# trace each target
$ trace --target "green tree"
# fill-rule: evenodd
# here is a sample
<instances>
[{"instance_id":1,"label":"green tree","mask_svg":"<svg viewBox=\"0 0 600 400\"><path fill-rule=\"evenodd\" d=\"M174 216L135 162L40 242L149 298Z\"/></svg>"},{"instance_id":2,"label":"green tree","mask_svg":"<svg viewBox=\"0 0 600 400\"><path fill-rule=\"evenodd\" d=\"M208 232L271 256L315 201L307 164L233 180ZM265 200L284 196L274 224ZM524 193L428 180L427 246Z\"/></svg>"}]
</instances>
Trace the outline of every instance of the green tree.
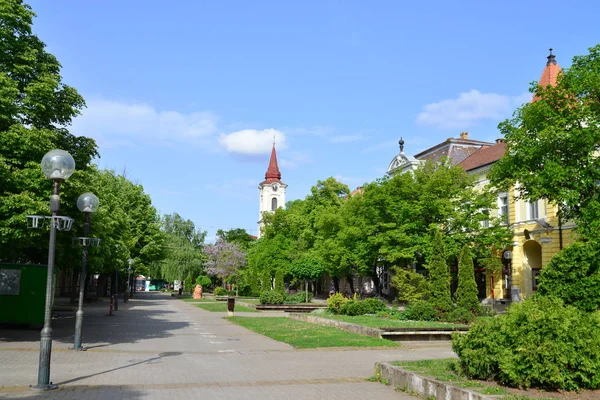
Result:
<instances>
[{"instance_id":1,"label":"green tree","mask_svg":"<svg viewBox=\"0 0 600 400\"><path fill-rule=\"evenodd\" d=\"M452 310L452 301L450 291L450 276L448 267L446 262L446 258L442 234L438 229L434 232L433 245L433 251L430 263L428 265L430 285L430 289L429 302L440 312L445 313Z\"/></svg>"},{"instance_id":2,"label":"green tree","mask_svg":"<svg viewBox=\"0 0 600 400\"><path fill-rule=\"evenodd\" d=\"M246 230L241 228L232 229L225 231L221 229L218 229L216 234L217 238L230 243L237 243L243 250L247 251L251 243L252 243L257 239L249 234L248 234Z\"/></svg>"},{"instance_id":3,"label":"green tree","mask_svg":"<svg viewBox=\"0 0 600 400\"><path fill-rule=\"evenodd\" d=\"M534 83L530 89L539 100L524 105L516 110L512 118L501 123L499 129L506 139L507 149L505 156L495 164L489 176L494 185L506 189L518 183L517 188L520 198L531 200L546 199L552 204L559 206L560 217L576 220L580 234L591 239L595 238L600 227L600 160L597 155L600 139L600 45L590 48L587 55L574 57L571 67L559 74L556 86L541 87Z\"/></svg>"},{"instance_id":4,"label":"green tree","mask_svg":"<svg viewBox=\"0 0 600 400\"><path fill-rule=\"evenodd\" d=\"M422 275L407 268L393 267L394 274L392 278L392 284L398 291L398 300L408 303L412 303L416 301L420 301L427 300L430 292L430 285L428 280Z\"/></svg>"},{"instance_id":5,"label":"green tree","mask_svg":"<svg viewBox=\"0 0 600 400\"><path fill-rule=\"evenodd\" d=\"M549 263L541 271L539 278L538 295L542 296L560 298L565 304L574 306L583 311L590 312L597 310L600 306L600 260L600 247L596 241L576 242L554 255Z\"/></svg>"},{"instance_id":6,"label":"green tree","mask_svg":"<svg viewBox=\"0 0 600 400\"><path fill-rule=\"evenodd\" d=\"M275 290L281 293L285 293L284 276L283 271L280 269L276 271L275 276Z\"/></svg>"},{"instance_id":7,"label":"green tree","mask_svg":"<svg viewBox=\"0 0 600 400\"><path fill-rule=\"evenodd\" d=\"M183 280L187 275L198 276L204 272L207 259L206 255L203 251L204 240L206 235L205 231L195 229L194 223L190 220L184 220L178 213L163 215L162 222L162 230L165 234L165 254L164 258L160 263L160 270L161 277L169 281L178 280Z\"/></svg>"},{"instance_id":8,"label":"green tree","mask_svg":"<svg viewBox=\"0 0 600 400\"><path fill-rule=\"evenodd\" d=\"M47 243L43 244L44 231L26 229L26 215L48 215L48 201L52 188L52 183L42 175L39 164L44 154L54 148L60 148L69 152L75 160L78 171L85 171L93 157L98 155L94 139L73 136L66 128L85 105L83 99L75 89L63 83L60 73L60 65L53 55L45 51L45 44L31 31L34 14L30 7L17 0L0 1L0 204L0 260L43 263L47 256ZM66 189L82 175L75 175L61 186L63 212L77 211L67 206L74 203L79 193L74 197ZM59 247L68 245L66 236L57 238Z\"/></svg>"},{"instance_id":9,"label":"green tree","mask_svg":"<svg viewBox=\"0 0 600 400\"><path fill-rule=\"evenodd\" d=\"M308 281L317 280L321 276L324 271L324 267L322 265L315 256L312 256L308 253L301 257L296 259L292 262L291 269L291 273L294 278L306 281L305 282L306 302L308 302Z\"/></svg>"},{"instance_id":10,"label":"green tree","mask_svg":"<svg viewBox=\"0 0 600 400\"><path fill-rule=\"evenodd\" d=\"M458 274L458 287L456 293L456 301L457 307L467 309L474 313L480 312L480 305L478 297L478 291L475 279L473 259L470 249L468 245L464 245L460 255Z\"/></svg>"}]
</instances>

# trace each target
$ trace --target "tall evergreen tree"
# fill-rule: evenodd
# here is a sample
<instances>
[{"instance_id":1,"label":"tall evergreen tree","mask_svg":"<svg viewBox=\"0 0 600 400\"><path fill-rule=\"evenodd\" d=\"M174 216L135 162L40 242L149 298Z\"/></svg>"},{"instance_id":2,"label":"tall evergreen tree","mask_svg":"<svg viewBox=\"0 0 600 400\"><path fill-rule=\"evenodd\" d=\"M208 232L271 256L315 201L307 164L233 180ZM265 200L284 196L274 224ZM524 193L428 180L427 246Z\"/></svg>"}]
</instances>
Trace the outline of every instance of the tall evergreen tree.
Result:
<instances>
[{"instance_id":1,"label":"tall evergreen tree","mask_svg":"<svg viewBox=\"0 0 600 400\"><path fill-rule=\"evenodd\" d=\"M281 293L285 293L284 276L282 269L278 269L275 274L275 290Z\"/></svg>"},{"instance_id":2,"label":"tall evergreen tree","mask_svg":"<svg viewBox=\"0 0 600 400\"><path fill-rule=\"evenodd\" d=\"M450 275L448 266L446 262L444 245L441 232L436 229L434 236L431 260L428 266L430 283L430 291L429 302L440 312L444 313L452 310L452 303L450 289Z\"/></svg>"},{"instance_id":3,"label":"tall evergreen tree","mask_svg":"<svg viewBox=\"0 0 600 400\"><path fill-rule=\"evenodd\" d=\"M478 312L480 309L477 286L475 279L473 259L470 249L468 245L464 245L460 255L458 273L458 287L456 293L457 307L459 307L467 309L474 313Z\"/></svg>"}]
</instances>

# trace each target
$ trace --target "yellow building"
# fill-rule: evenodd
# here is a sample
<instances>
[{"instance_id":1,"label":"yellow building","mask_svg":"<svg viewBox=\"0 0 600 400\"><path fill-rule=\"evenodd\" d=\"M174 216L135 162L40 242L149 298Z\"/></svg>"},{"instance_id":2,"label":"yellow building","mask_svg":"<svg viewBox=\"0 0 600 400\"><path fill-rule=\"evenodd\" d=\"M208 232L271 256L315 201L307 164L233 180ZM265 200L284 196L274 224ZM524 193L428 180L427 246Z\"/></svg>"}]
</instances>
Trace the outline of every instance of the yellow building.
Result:
<instances>
[{"instance_id":1,"label":"yellow building","mask_svg":"<svg viewBox=\"0 0 600 400\"><path fill-rule=\"evenodd\" d=\"M502 256L503 270L492 277L487 277L487 298L521 300L537 291L537 276L541 270L559 250L573 242L576 236L573 231L574 225L568 221L561 221L557 214L557 207L549 204L544 200L529 202L518 200L518 190L514 188L507 192L499 193L496 210L491 211L491 216L500 216L513 232L513 244L505 249ZM494 145L483 147L459 163L469 174L475 175L478 183L483 187L488 184L487 175L492 165L504 155L506 148L503 139L498 139ZM539 82L541 86L554 85L560 69L551 51ZM538 99L534 95L533 102Z\"/></svg>"}]
</instances>

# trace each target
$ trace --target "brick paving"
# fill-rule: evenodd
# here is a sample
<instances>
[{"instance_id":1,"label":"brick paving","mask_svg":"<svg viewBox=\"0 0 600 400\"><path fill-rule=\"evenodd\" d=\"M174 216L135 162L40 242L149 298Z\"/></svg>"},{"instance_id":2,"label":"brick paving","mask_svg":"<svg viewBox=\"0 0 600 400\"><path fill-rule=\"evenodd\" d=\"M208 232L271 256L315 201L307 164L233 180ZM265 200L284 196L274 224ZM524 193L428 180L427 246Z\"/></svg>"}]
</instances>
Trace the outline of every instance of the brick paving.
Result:
<instances>
[{"instance_id":1,"label":"brick paving","mask_svg":"<svg viewBox=\"0 0 600 400\"><path fill-rule=\"evenodd\" d=\"M374 362L383 361L451 357L453 354L448 343L417 343L405 345L398 349L330 349L296 350L288 345L257 334L223 319L224 313L211 313L161 293L140 293L127 304L120 303L114 317L107 317L108 302L93 303L85 307L83 344L89 349L83 353L67 350L73 343L74 313L62 313L53 322L53 347L51 367L51 381L59 385L59 390L40 393L27 389L36 383L39 352L39 330L0 329L0 399L191 399L195 398L226 399L303 399L342 398L346 400L372 398L406 400L414 398L384 385L365 381L373 372ZM245 316L262 317L283 314L279 313L238 313Z\"/></svg>"}]
</instances>

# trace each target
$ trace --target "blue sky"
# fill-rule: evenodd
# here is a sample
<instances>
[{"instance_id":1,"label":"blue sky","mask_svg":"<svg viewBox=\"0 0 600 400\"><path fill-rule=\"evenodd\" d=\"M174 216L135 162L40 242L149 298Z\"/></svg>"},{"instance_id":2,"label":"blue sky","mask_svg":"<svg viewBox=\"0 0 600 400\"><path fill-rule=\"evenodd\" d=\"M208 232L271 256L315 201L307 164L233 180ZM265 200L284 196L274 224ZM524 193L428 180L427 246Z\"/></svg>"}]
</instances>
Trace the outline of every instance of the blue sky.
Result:
<instances>
[{"instance_id":1,"label":"blue sky","mask_svg":"<svg viewBox=\"0 0 600 400\"><path fill-rule=\"evenodd\" d=\"M63 65L63 81L79 90L89 106L73 123L72 133L96 138L100 147L99 166L123 172L133 181L142 184L161 213L176 212L194 221L212 239L217 228L244 228L256 235L258 211L258 183L264 179L273 135L277 136L279 161L283 181L288 184L288 200L303 198L317 181L334 175L352 188L383 175L391 159L397 154L399 137L406 139L405 152L414 154L466 130L472 139L492 140L498 137L497 124L528 98L529 82L539 79L551 46L561 67L568 67L573 56L582 54L600 41L600 2L583 0L572 6L556 1L298 1L106 0L100 1L28 0L38 16L34 21L34 30Z\"/></svg>"}]
</instances>

